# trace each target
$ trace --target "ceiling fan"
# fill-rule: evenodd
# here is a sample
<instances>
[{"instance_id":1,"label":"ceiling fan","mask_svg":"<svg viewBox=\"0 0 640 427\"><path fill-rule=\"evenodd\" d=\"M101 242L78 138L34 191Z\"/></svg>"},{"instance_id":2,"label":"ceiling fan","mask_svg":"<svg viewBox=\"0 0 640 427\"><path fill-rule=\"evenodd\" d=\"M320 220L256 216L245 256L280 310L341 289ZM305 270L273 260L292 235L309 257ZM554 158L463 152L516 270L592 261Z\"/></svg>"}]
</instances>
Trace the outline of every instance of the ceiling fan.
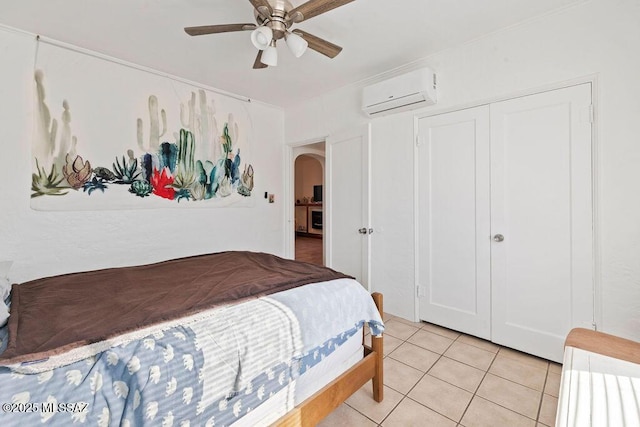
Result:
<instances>
[{"instance_id":1,"label":"ceiling fan","mask_svg":"<svg viewBox=\"0 0 640 427\"><path fill-rule=\"evenodd\" d=\"M252 31L251 36L252 43L259 50L253 66L254 70L277 65L277 57L276 44L278 40L283 39L295 57L300 57L308 47L330 58L337 56L342 51L341 47L299 29L290 30L291 26L309 19L351 2L355 0L309 0L301 5L294 8L289 0L249 0L254 8L254 15L257 23L231 24L200 26L184 28L185 32L191 36L240 31Z\"/></svg>"}]
</instances>

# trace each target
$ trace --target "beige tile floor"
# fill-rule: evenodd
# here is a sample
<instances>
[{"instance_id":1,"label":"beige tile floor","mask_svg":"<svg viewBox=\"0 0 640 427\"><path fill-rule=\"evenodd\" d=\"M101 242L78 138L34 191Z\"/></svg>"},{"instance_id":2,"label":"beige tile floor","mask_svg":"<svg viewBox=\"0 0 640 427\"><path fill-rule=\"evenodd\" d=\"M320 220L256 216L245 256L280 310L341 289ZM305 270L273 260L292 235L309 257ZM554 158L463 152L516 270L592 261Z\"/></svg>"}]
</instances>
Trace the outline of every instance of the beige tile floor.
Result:
<instances>
[{"instance_id":1,"label":"beige tile floor","mask_svg":"<svg viewBox=\"0 0 640 427\"><path fill-rule=\"evenodd\" d=\"M560 382L561 365L428 323L416 323L385 314L385 333L384 400L380 404L373 401L370 381L323 421L320 425L326 427L390 426L475 427L510 427L529 426L533 427L554 426Z\"/></svg>"}]
</instances>

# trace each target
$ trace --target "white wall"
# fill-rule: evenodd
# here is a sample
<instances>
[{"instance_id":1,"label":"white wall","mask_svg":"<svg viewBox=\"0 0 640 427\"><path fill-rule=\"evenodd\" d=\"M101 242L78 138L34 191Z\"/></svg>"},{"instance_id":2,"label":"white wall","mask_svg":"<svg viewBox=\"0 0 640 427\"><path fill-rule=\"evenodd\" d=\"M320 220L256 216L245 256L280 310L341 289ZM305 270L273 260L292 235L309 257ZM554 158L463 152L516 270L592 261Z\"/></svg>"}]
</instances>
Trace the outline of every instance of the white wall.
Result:
<instances>
[{"instance_id":1,"label":"white wall","mask_svg":"<svg viewBox=\"0 0 640 427\"><path fill-rule=\"evenodd\" d=\"M373 170L373 220L372 281L375 290L385 293L385 307L390 313L412 318L414 313L413 290L414 265L413 258L413 115L438 112L490 101L593 74L597 75L596 109L597 177L598 206L597 223L599 256L596 262L601 295L597 313L601 330L640 340L640 54L640 2L636 0L593 0L583 4L495 33L462 46L433 55L407 68L415 68L422 64L431 66L438 74L438 105L416 112L403 113L373 120L372 166ZM342 128L366 121L360 110L360 88L354 85L328 94L301 105L292 106L285 111L286 141L292 143L321 137Z\"/></svg>"},{"instance_id":2,"label":"white wall","mask_svg":"<svg viewBox=\"0 0 640 427\"><path fill-rule=\"evenodd\" d=\"M195 254L226 250L249 250L269 252L280 255L284 253L284 210L281 202L283 193L283 144L284 138L283 113L281 109L253 102L248 108L254 130L252 162L255 170L254 207L183 209L163 209L79 212L47 212L30 210L29 204L31 177L31 124L33 104L33 63L35 55L34 37L0 29L0 50L3 58L0 73L0 139L0 249L0 260L13 260L14 264L9 276L15 282L56 274L101 268L145 263ZM275 204L270 204L263 197L264 192L276 193Z\"/></svg>"}]
</instances>

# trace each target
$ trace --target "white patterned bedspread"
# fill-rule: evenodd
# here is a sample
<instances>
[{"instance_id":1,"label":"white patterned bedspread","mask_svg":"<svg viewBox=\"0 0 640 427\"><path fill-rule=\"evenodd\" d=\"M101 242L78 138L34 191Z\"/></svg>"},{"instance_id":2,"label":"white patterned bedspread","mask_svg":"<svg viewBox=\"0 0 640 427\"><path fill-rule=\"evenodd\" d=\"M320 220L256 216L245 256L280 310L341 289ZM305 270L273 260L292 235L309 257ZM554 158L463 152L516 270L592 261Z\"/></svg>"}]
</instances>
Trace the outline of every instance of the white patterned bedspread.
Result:
<instances>
[{"instance_id":1,"label":"white patterned bedspread","mask_svg":"<svg viewBox=\"0 0 640 427\"><path fill-rule=\"evenodd\" d=\"M79 360L60 358L70 363L53 369L31 374L19 373L8 367L0 367L0 426L62 425L137 426L145 425L178 426L224 426L232 423L328 355L367 322L375 336L383 331L382 321L368 292L353 279L341 279L304 286L239 304L217 308L188 319L182 325L166 324L144 330L144 336L124 336L110 348ZM6 346L6 328L0 330L0 353Z\"/></svg>"}]
</instances>

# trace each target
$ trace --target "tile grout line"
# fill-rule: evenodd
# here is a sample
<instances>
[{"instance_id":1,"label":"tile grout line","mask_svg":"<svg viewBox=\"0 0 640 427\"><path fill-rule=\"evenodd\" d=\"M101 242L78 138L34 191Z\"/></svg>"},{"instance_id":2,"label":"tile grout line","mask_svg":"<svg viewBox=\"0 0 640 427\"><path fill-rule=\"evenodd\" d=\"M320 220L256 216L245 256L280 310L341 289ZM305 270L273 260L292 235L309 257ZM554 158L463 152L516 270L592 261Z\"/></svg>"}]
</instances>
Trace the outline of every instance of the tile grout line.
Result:
<instances>
[{"instance_id":1,"label":"tile grout line","mask_svg":"<svg viewBox=\"0 0 640 427\"><path fill-rule=\"evenodd\" d=\"M507 407L499 404L487 398L477 395L478 398L486 401L515 414L525 418L535 423L539 423L546 427L549 427L544 424L526 415L522 414Z\"/></svg>"},{"instance_id":2,"label":"tile grout line","mask_svg":"<svg viewBox=\"0 0 640 427\"><path fill-rule=\"evenodd\" d=\"M381 427L384 422L389 416L402 402L406 398L408 398L407 394L404 394L396 390L389 386L386 386L383 381L383 387L387 387L402 395L402 398L398 402L389 412L382 420L379 424L377 422L358 410L359 409L354 408L345 401L345 404L363 416L371 421L379 427ZM390 354L398 348L403 344L408 342L407 340L417 332L423 328L421 326L405 340L399 338L392 335L391 336L403 342L399 345L392 351L386 356L383 355L383 359L390 356ZM416 368L406 364L393 358L390 358L395 361L403 364L416 370ZM426 371L422 376L419 381L428 373ZM390 321L394 319L392 318L387 320ZM406 326L412 326L411 324ZM399 321L399 323L404 323Z\"/></svg>"},{"instance_id":3,"label":"tile grout line","mask_svg":"<svg viewBox=\"0 0 640 427\"><path fill-rule=\"evenodd\" d=\"M423 329L424 325L402 342L411 344L436 354L440 355L431 366L404 396L401 402L405 397L454 422L458 425L460 423L477 392L488 371L488 370L497 356L497 354L483 348L467 344L477 349L483 350L493 354L492 360L488 368L484 371L484 375L473 393L470 400L462 414L459 421L454 420L430 407L416 401L410 397L408 395L424 377L428 375L432 368L444 357L475 369L482 370L476 367L446 356L445 354L453 344L459 340L464 334L458 332L458 336L454 339L429 331L425 331L451 340L451 342L442 353L438 353L410 342L407 340L419 331ZM459 389L469 392L469 391L449 382L434 376L432 377ZM392 357L393 360L415 369L416 368L406 364ZM460 343L465 344L464 342L460 341ZM390 412L385 419L391 414ZM390 354L387 356L391 356L391 352Z\"/></svg>"},{"instance_id":4,"label":"tile grout line","mask_svg":"<svg viewBox=\"0 0 640 427\"><path fill-rule=\"evenodd\" d=\"M491 374L501 379L520 386L528 389L529 390L544 394L544 384L543 386L543 390L538 390L536 389L520 383L511 379L507 378L504 377L494 372L491 372ZM546 383L546 378L545 380L545 385Z\"/></svg>"},{"instance_id":5,"label":"tile grout line","mask_svg":"<svg viewBox=\"0 0 640 427\"><path fill-rule=\"evenodd\" d=\"M398 403L385 417L379 426L382 426L382 424L400 404L405 398L410 400L456 423L458 422L450 418L421 403L416 401L408 396L417 385L422 380L444 355L444 354L450 347L461 335L460 333L455 340L438 334L437 335L451 340L451 342L441 354L437 353L408 341L409 339L423 329L425 324L420 327L397 347L394 351L403 344L406 343L410 344L439 355L432 365L425 371L417 382L405 393L401 393L403 396ZM415 369L418 369L392 357L393 360ZM388 355L390 358L392 352Z\"/></svg>"},{"instance_id":6,"label":"tile grout line","mask_svg":"<svg viewBox=\"0 0 640 427\"><path fill-rule=\"evenodd\" d=\"M459 340L467 334L451 330L458 334L456 338L452 338L424 328L430 323L423 321L421 326L415 325L415 321L411 323L395 320L399 323L409 326L417 329L405 339L390 335L390 336L402 342L390 352L384 358L388 357L396 362L421 372L421 370L402 361L396 359L390 355L404 344L407 343L438 355L437 359L434 362L420 377L412 387L405 394L387 385L383 385L401 395L400 399L387 414L380 423L378 423L360 411L346 403L349 407L375 424L380 427L406 398L445 418L455 423L458 427L463 426L461 423L475 397L485 400L502 408L540 424L545 425L539 419L546 386L550 370L550 362L547 361L545 372L545 379L541 391L532 388L525 385L493 373L497 377L515 384L540 393L540 400L538 404L537 417L533 419L525 415L478 395L477 393L494 363L497 359L501 349L506 347L498 345L498 350L494 353L486 348ZM485 372L473 393L470 400L462 414L459 421L454 420L430 407L419 402L408 396L416 387L429 373L432 369L443 357L447 358L462 364ZM449 357L444 355L456 341L493 354L492 360L486 370L479 369L479 368ZM408 341L421 330L448 339L452 341L448 345L441 354L434 351ZM537 369L541 369L520 360L505 355L501 356L513 361L527 365ZM459 386L432 376L434 378L459 389L467 391ZM394 320L396 317L391 317L387 321Z\"/></svg>"},{"instance_id":7,"label":"tile grout line","mask_svg":"<svg viewBox=\"0 0 640 427\"><path fill-rule=\"evenodd\" d=\"M543 392L503 377L499 375L493 373L491 374L495 376L509 382L526 388L533 391L540 393L541 398L538 407L538 411L536 419L534 419L512 409L499 404L481 396L477 395L477 391L478 391L482 383L488 374L491 367L497 358L501 348L506 348L500 345L498 351L494 353L484 348L463 342L458 339L466 335L464 333L460 333L458 337L452 341L452 342L447 348L434 363L432 367L443 357L447 357L444 353L452 346L454 342L458 342L469 345L475 348L483 350L494 354L491 362L486 370L479 369L478 367L467 364L456 359L450 359L470 367L480 370L484 371L484 375L473 393L471 398L460 419L461 420L456 423L460 423L464 417L474 397L480 398L503 408L509 411L527 418L535 422L539 422L539 413L541 408L542 400L543 396L549 369L549 363L547 363L547 367L545 373L545 382L543 385ZM510 357L503 355L507 359L521 363L529 366L534 368L536 367L526 363ZM446 383L455 387L465 390L454 384L452 384L447 381L441 380ZM427 375L431 368L421 378L418 382ZM432 410L434 409L427 407L419 402L415 402ZM449 419L452 419L436 411L435 411L437 413L444 416ZM411 390L416 387L414 386ZM397 361L401 363L403 362ZM455 422L455 420L451 420ZM408 398L408 392L407 395Z\"/></svg>"},{"instance_id":8,"label":"tile grout line","mask_svg":"<svg viewBox=\"0 0 640 427\"><path fill-rule=\"evenodd\" d=\"M546 424L541 423L538 419L544 393L545 392L541 392L541 397L538 409L537 417L534 419L526 415L507 407L500 404L482 396L477 395L477 390L478 391L487 374L489 374L489 370L497 358L499 353L496 353L493 360L482 379L471 400L476 397L477 397L509 411L533 421L534 423L538 423L542 424L546 426ZM510 382L530 389L539 392L538 390L532 389L516 382L500 376L493 373L491 374ZM471 401L470 402L465 411L466 415L466 411L470 405ZM545 385L546 383L546 376L545 378Z\"/></svg>"},{"instance_id":9,"label":"tile grout line","mask_svg":"<svg viewBox=\"0 0 640 427\"><path fill-rule=\"evenodd\" d=\"M413 334L403 341L403 344L408 343L414 345L423 349L439 355L438 357L427 371L425 371L418 381L411 387L407 393L403 394L403 397L398 404L394 409L406 398L449 420L450 420L458 425L462 419L462 416L459 422L443 414L432 408L417 401L408 395L413 391L420 381L421 381L428 375L431 370L442 358L447 356L444 355L455 342L464 334L458 332L458 336L454 339L429 331L425 331L451 340L451 342L442 353L438 353L408 341L411 337L418 333L421 330L425 330L421 327L413 333ZM432 377L452 386L460 389L466 391L468 391L454 384L452 384L447 381L431 376ZM396 359L392 357L390 358L395 361L403 364L414 369L418 369L416 368ZM383 422L390 416L393 410L383 419ZM479 369L477 368L466 364L464 365ZM480 348L475 346L474 346L474 348ZM456 361L463 364L463 362ZM390 357L391 353L388 356ZM396 347L399 348L400 346ZM495 353L494 356L495 359Z\"/></svg>"},{"instance_id":10,"label":"tile grout line","mask_svg":"<svg viewBox=\"0 0 640 427\"><path fill-rule=\"evenodd\" d=\"M403 401L405 396L403 396L393 408L389 412L379 423L369 417L365 414L350 405L345 401L344 403L355 411L369 420L374 423L378 427L382 427L382 424L388 417L399 405ZM400 394L403 394L390 387L385 385L383 380L382 388L387 387L391 389ZM401 340L403 339L390 335L395 338L402 341L402 343L396 349L406 342L406 340ZM383 353L383 359L389 356L395 349L386 356ZM394 319L394 317L387 319L388 322ZM402 322L399 321L399 323L404 323ZM401 363L403 362L397 361ZM392 359L395 360L397 359Z\"/></svg>"},{"instance_id":11,"label":"tile grout line","mask_svg":"<svg viewBox=\"0 0 640 427\"><path fill-rule=\"evenodd\" d=\"M543 402L544 398L544 390L546 389L546 385L548 378L550 366L551 365L547 364L547 370L545 376L545 380L542 389L542 391L539 404L536 418L536 422L543 424L540 420L540 415Z\"/></svg>"},{"instance_id":12,"label":"tile grout line","mask_svg":"<svg viewBox=\"0 0 640 427\"><path fill-rule=\"evenodd\" d=\"M415 388L418 384L423 379L428 375L431 370L444 356L444 354L453 344L461 335L460 335L455 339L448 338L451 342L444 351L440 353L438 358L434 362L425 372L421 377L409 390L405 395L406 398L411 400L420 405L456 423L457 424L458 422L437 411L436 410L425 405L415 400L408 396ZM430 351L436 354L439 354L432 351L428 349L424 350ZM416 333L421 330L423 330L421 326ZM425 349L423 347L419 346L418 347ZM456 385L450 384L454 387ZM414 345L416 344L410 343ZM442 336L443 335L437 335Z\"/></svg>"},{"instance_id":13,"label":"tile grout line","mask_svg":"<svg viewBox=\"0 0 640 427\"><path fill-rule=\"evenodd\" d=\"M417 383L412 386L407 393L401 393L402 397L398 403L383 419L379 425L381 427L383 423L404 400L406 398L408 398L408 395L413 389ZM414 333L410 335L407 339L403 340L403 343L398 346L394 351L398 349L401 346L406 343L408 343L408 340L410 338L423 328L419 327ZM424 376L427 375L428 370L423 373L423 374L417 382L421 381ZM387 355L390 356L393 351ZM418 368L412 367L416 370ZM391 358L395 361L396 359ZM398 361L398 362L403 363L403 362ZM409 366L411 365L406 365Z\"/></svg>"},{"instance_id":14,"label":"tile grout line","mask_svg":"<svg viewBox=\"0 0 640 427\"><path fill-rule=\"evenodd\" d=\"M489 370L493 364L497 357L498 353L499 352L496 352L493 357L491 362L484 373L484 374L481 380L475 390L473 394L461 416L459 423L461 423L469 408L472 402L477 395L477 392L482 384L484 380L489 372ZM477 396L480 397L481 399L481 396Z\"/></svg>"}]
</instances>

